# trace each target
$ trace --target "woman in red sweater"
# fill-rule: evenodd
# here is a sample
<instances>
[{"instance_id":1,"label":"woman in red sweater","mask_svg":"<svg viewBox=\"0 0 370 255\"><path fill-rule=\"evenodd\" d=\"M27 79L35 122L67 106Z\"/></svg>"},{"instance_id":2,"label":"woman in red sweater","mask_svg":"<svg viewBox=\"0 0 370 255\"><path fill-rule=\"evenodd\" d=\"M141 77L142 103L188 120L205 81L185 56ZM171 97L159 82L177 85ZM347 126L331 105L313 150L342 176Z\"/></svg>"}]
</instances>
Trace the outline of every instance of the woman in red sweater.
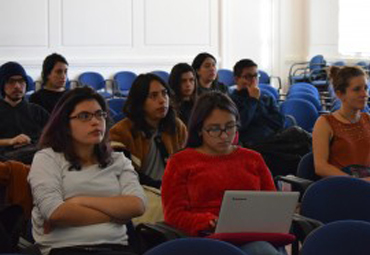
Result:
<instances>
[{"instance_id":1,"label":"woman in red sweater","mask_svg":"<svg viewBox=\"0 0 370 255\"><path fill-rule=\"evenodd\" d=\"M225 190L276 190L271 174L262 157L259 153L233 145L232 141L236 134L239 118L238 110L229 97L219 92L212 92L202 95L196 102L189 124L189 133L186 149L171 156L166 168L162 183L162 199L165 222L193 236L197 236L203 231L211 231L215 229L223 196ZM252 242L240 248L251 254L279 254L273 246L266 242Z\"/></svg>"}]
</instances>

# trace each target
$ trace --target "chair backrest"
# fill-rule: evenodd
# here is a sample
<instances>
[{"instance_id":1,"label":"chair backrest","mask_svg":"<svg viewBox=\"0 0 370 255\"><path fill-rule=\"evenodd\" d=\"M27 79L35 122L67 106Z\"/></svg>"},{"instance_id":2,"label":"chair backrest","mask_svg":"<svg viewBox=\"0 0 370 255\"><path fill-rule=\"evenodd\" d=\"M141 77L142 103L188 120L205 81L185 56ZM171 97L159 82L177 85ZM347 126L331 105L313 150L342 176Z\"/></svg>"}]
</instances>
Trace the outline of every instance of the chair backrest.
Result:
<instances>
[{"instance_id":1,"label":"chair backrest","mask_svg":"<svg viewBox=\"0 0 370 255\"><path fill-rule=\"evenodd\" d=\"M36 88L35 83L32 77L28 75L27 76L27 85L26 92L34 92Z\"/></svg>"},{"instance_id":2,"label":"chair backrest","mask_svg":"<svg viewBox=\"0 0 370 255\"><path fill-rule=\"evenodd\" d=\"M85 72L81 74L78 79L80 84L82 85L86 85L91 87L95 90L98 91L102 90L106 90L106 86L105 81L103 77L100 73L94 72Z\"/></svg>"},{"instance_id":3,"label":"chair backrest","mask_svg":"<svg viewBox=\"0 0 370 255\"><path fill-rule=\"evenodd\" d=\"M310 83L301 82L297 83L296 83L289 87L288 95L289 93L302 92L306 92L311 93L318 99L320 99L320 94L317 88L311 84Z\"/></svg>"},{"instance_id":4,"label":"chair backrest","mask_svg":"<svg viewBox=\"0 0 370 255\"><path fill-rule=\"evenodd\" d=\"M318 220L324 223L328 223L334 221L351 219L356 220L361 220L370 222L370 183L360 179L344 176L337 176L333 177L328 177L320 180L312 184L303 195L301 207L301 215Z\"/></svg>"},{"instance_id":5,"label":"chair backrest","mask_svg":"<svg viewBox=\"0 0 370 255\"><path fill-rule=\"evenodd\" d=\"M323 68L324 66L325 68L326 62L323 56L324 55L315 55L317 56L312 57L310 61L309 66L310 70L318 70Z\"/></svg>"},{"instance_id":6,"label":"chair backrest","mask_svg":"<svg viewBox=\"0 0 370 255\"><path fill-rule=\"evenodd\" d=\"M260 88L260 91L261 95L264 95L269 97L273 99L272 100L276 103L277 103L277 101L274 94L269 91L269 90L264 88Z\"/></svg>"},{"instance_id":7,"label":"chair backrest","mask_svg":"<svg viewBox=\"0 0 370 255\"><path fill-rule=\"evenodd\" d=\"M334 66L345 66L346 65L345 61L339 60L341 61L337 61L332 64Z\"/></svg>"},{"instance_id":8,"label":"chair backrest","mask_svg":"<svg viewBox=\"0 0 370 255\"><path fill-rule=\"evenodd\" d=\"M165 71L161 70L154 70L156 71L152 71L151 73L156 75L158 76L168 84L169 78L169 73Z\"/></svg>"},{"instance_id":9,"label":"chair backrest","mask_svg":"<svg viewBox=\"0 0 370 255\"><path fill-rule=\"evenodd\" d=\"M188 255L190 254L199 255L245 255L245 253L234 245L221 241L212 239L204 238L179 238L181 239L176 239L163 243L144 253L144 255Z\"/></svg>"},{"instance_id":10,"label":"chair backrest","mask_svg":"<svg viewBox=\"0 0 370 255\"><path fill-rule=\"evenodd\" d=\"M289 99L283 102L280 106L280 111L285 115L292 115L295 119L298 125L304 129L309 132L312 132L312 129L319 115L319 114L316 108L312 103L308 101L303 99L293 98L294 99Z\"/></svg>"},{"instance_id":11,"label":"chair backrest","mask_svg":"<svg viewBox=\"0 0 370 255\"><path fill-rule=\"evenodd\" d=\"M258 85L260 89L264 89L269 91L273 96L276 100L279 100L279 96L280 98L278 90L271 86L270 84L261 83Z\"/></svg>"},{"instance_id":12,"label":"chair backrest","mask_svg":"<svg viewBox=\"0 0 370 255\"><path fill-rule=\"evenodd\" d=\"M112 99L108 99L107 101L109 108L115 112L117 114L121 113L123 109L123 107L126 101L126 98L110 98Z\"/></svg>"},{"instance_id":13,"label":"chair backrest","mask_svg":"<svg viewBox=\"0 0 370 255\"><path fill-rule=\"evenodd\" d=\"M269 84L271 83L270 76L267 74L268 73L262 70L258 70L259 76L260 74L259 79L259 83L262 84Z\"/></svg>"},{"instance_id":14,"label":"chair backrest","mask_svg":"<svg viewBox=\"0 0 370 255\"><path fill-rule=\"evenodd\" d=\"M354 65L359 66L366 69L367 68L369 64L364 61L360 61L358 62Z\"/></svg>"},{"instance_id":15,"label":"chair backrest","mask_svg":"<svg viewBox=\"0 0 370 255\"><path fill-rule=\"evenodd\" d=\"M305 155L301 159L297 169L297 176L302 178L314 181L321 179L321 177L320 177L315 174L315 170L313 153L311 152L310 152Z\"/></svg>"},{"instance_id":16,"label":"chair backrest","mask_svg":"<svg viewBox=\"0 0 370 255\"><path fill-rule=\"evenodd\" d=\"M218 69L218 81L223 83L228 86L231 86L235 84L234 78L233 71L232 71L228 69Z\"/></svg>"},{"instance_id":17,"label":"chair backrest","mask_svg":"<svg viewBox=\"0 0 370 255\"><path fill-rule=\"evenodd\" d=\"M301 255L329 255L327 254L344 255L352 254L361 255L365 255L369 254L370 246L369 239L370 241L370 224L366 222L360 221L349 220L347 221L339 221L328 224L321 227L308 236L304 243L300 252Z\"/></svg>"},{"instance_id":18,"label":"chair backrest","mask_svg":"<svg viewBox=\"0 0 370 255\"><path fill-rule=\"evenodd\" d=\"M291 94L290 92L287 98L290 99L297 98L304 99L310 102L315 105L316 109L319 111L323 110L322 109L322 106L320 101L311 93L305 92L292 92Z\"/></svg>"},{"instance_id":19,"label":"chair backrest","mask_svg":"<svg viewBox=\"0 0 370 255\"><path fill-rule=\"evenodd\" d=\"M116 87L119 90L117 91L123 93L121 92L127 93L130 89L134 80L135 80L137 76L134 72L128 71L122 71L117 73L114 76L114 80Z\"/></svg>"}]
</instances>

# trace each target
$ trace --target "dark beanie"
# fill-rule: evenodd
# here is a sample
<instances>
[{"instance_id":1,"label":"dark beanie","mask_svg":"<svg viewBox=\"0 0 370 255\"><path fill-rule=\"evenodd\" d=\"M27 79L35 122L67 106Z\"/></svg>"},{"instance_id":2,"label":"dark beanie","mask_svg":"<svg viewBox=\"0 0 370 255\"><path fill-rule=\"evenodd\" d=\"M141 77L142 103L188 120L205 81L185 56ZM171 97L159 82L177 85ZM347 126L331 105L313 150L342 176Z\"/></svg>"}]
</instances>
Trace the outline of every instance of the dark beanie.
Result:
<instances>
[{"instance_id":1,"label":"dark beanie","mask_svg":"<svg viewBox=\"0 0 370 255\"><path fill-rule=\"evenodd\" d=\"M25 69L18 63L16 62L7 62L0 67L0 91L3 98L5 97L4 86L5 84L11 76L20 75L25 79L27 85L28 85L27 76Z\"/></svg>"}]
</instances>

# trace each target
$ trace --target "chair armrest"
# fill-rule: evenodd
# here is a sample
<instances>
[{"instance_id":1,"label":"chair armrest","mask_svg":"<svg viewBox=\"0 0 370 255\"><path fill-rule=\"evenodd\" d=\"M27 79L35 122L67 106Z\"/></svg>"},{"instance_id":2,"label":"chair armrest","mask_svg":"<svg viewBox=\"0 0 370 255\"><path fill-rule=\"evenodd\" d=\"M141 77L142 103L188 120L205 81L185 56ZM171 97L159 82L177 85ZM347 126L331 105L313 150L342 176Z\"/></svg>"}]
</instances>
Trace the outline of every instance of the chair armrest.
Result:
<instances>
[{"instance_id":1,"label":"chair armrest","mask_svg":"<svg viewBox=\"0 0 370 255\"><path fill-rule=\"evenodd\" d=\"M299 214L294 214L293 217L292 222L291 233L295 235L298 241L303 242L308 235L313 231L318 228L324 225L322 222L314 219L303 216Z\"/></svg>"},{"instance_id":2,"label":"chair armrest","mask_svg":"<svg viewBox=\"0 0 370 255\"><path fill-rule=\"evenodd\" d=\"M302 178L292 175L288 175L286 176L276 176L275 179L277 181L282 181L288 183L292 185L292 189L296 191L300 192L300 196L302 196L307 188L314 182L311 180L306 179Z\"/></svg>"},{"instance_id":3,"label":"chair armrest","mask_svg":"<svg viewBox=\"0 0 370 255\"><path fill-rule=\"evenodd\" d=\"M23 254L38 255L42 255L41 252L38 247L34 244L30 242L22 237L20 237L17 246L18 250Z\"/></svg>"},{"instance_id":4,"label":"chair armrest","mask_svg":"<svg viewBox=\"0 0 370 255\"><path fill-rule=\"evenodd\" d=\"M174 239L180 238L187 237L188 235L169 225L163 222L158 222L154 224L150 223L141 223L136 227L136 231L140 237L141 240L145 250L147 250L156 246L164 242Z\"/></svg>"}]
</instances>

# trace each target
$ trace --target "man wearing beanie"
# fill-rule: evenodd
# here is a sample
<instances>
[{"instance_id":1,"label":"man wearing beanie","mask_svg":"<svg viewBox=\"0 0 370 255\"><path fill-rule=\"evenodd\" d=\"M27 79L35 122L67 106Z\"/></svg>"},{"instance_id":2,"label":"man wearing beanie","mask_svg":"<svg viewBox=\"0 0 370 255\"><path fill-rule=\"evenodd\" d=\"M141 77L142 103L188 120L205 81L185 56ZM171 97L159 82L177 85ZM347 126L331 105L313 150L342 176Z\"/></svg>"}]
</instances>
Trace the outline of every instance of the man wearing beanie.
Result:
<instances>
[{"instance_id":1,"label":"man wearing beanie","mask_svg":"<svg viewBox=\"0 0 370 255\"><path fill-rule=\"evenodd\" d=\"M49 114L41 107L37 105L29 103L24 99L27 83L27 76L23 67L19 64L15 62L7 62L0 67L0 91L2 98L0 101L0 152L1 160L17 160L27 164L32 162L33 153L37 151L35 145L41 133L44 126L49 118Z\"/></svg>"}]
</instances>

